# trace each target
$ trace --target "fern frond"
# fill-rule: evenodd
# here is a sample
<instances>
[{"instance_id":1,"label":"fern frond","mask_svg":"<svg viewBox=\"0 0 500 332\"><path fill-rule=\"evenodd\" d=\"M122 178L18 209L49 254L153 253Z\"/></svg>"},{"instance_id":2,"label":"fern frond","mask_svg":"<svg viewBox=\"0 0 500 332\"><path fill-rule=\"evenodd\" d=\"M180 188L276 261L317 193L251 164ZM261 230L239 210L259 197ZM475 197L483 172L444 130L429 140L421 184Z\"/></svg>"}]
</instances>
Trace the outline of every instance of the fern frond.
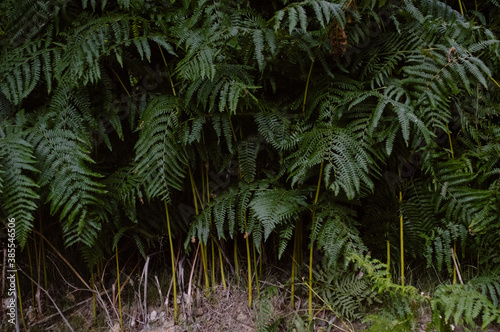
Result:
<instances>
[{"instance_id":1,"label":"fern frond","mask_svg":"<svg viewBox=\"0 0 500 332\"><path fill-rule=\"evenodd\" d=\"M377 292L372 289L372 284L367 277L360 278L357 273L349 271L340 271L332 269L321 269L312 271L315 275L314 279L320 284L316 287L318 293L328 306L332 308L340 317L352 320L363 318L368 307L376 302L380 301L377 295Z\"/></svg>"},{"instance_id":2,"label":"fern frond","mask_svg":"<svg viewBox=\"0 0 500 332\"><path fill-rule=\"evenodd\" d=\"M275 228L282 223L294 221L294 218L298 217L299 212L303 211L306 205L305 198L298 190L289 190L278 188L273 189L268 189L258 190L255 194L249 206L256 220L261 223L264 231L264 242Z\"/></svg>"},{"instance_id":3,"label":"fern frond","mask_svg":"<svg viewBox=\"0 0 500 332\"><path fill-rule=\"evenodd\" d=\"M288 20L288 30L290 34L300 25L300 28L305 31L307 30L308 22L307 21L308 17L304 8L305 6L312 8L315 14L316 21L324 28L334 19L343 27L345 23L345 8L346 2L344 1L340 3L333 3L323 0L307 0L305 1L292 3L283 9L277 12L273 18L274 22L274 29L278 30L282 24L283 19L287 16Z\"/></svg>"},{"instance_id":4,"label":"fern frond","mask_svg":"<svg viewBox=\"0 0 500 332\"><path fill-rule=\"evenodd\" d=\"M259 133L277 150L283 151L291 149L296 146L298 140L295 132L292 132L291 123L290 119L275 113L267 113L261 112L255 116L255 120L258 126Z\"/></svg>"},{"instance_id":5,"label":"fern frond","mask_svg":"<svg viewBox=\"0 0 500 332\"><path fill-rule=\"evenodd\" d=\"M500 310L494 307L492 303L483 295L468 285L443 285L438 287L431 302L431 307L433 311L432 318L436 325L441 324L441 314L444 321L449 322L452 317L456 325L463 321L470 325L475 326L474 319L482 317L482 329L486 328L489 324L495 321L500 323Z\"/></svg>"},{"instance_id":6,"label":"fern frond","mask_svg":"<svg viewBox=\"0 0 500 332\"><path fill-rule=\"evenodd\" d=\"M329 189L334 191L338 195L342 189L348 198L352 198L358 193L365 189L373 189L373 180L370 178L372 174L377 174L377 168L371 147L367 144L359 133L355 134L350 129L337 128L329 126L319 126L313 130L302 134L299 140L299 150L291 156L293 162L290 168L292 180L292 183L303 182L308 170L314 166L320 164L322 160L326 160L325 171L325 182Z\"/></svg>"},{"instance_id":7,"label":"fern frond","mask_svg":"<svg viewBox=\"0 0 500 332\"><path fill-rule=\"evenodd\" d=\"M49 192L46 200L50 202L50 210L51 214L59 213L67 246L80 241L91 246L97 236L97 232L100 228L100 221L94 218L93 212L102 204L100 195L105 193L102 185L95 180L103 176L89 169L88 163L94 163L88 154L87 146L83 143L82 139L69 130L61 129L48 129L44 123L40 123L30 134L29 140L35 147L35 156L39 163L40 173L39 185L43 187L48 186Z\"/></svg>"},{"instance_id":8,"label":"fern frond","mask_svg":"<svg viewBox=\"0 0 500 332\"><path fill-rule=\"evenodd\" d=\"M37 208L37 201L39 196L35 190L39 187L32 178L39 171L35 166L34 147L26 139L25 134L22 130L22 112L16 124L4 119L0 125L0 165L2 165L2 169L0 173L0 195L2 202L0 209L3 219L11 218L15 219L16 237L22 247L25 246L27 239L33 227L34 218L33 213Z\"/></svg>"},{"instance_id":9,"label":"fern frond","mask_svg":"<svg viewBox=\"0 0 500 332\"><path fill-rule=\"evenodd\" d=\"M238 147L238 156L239 164L241 171L242 177L245 181L249 183L253 181L257 173L257 157L259 150L260 146L260 142L255 139L247 139L239 142Z\"/></svg>"},{"instance_id":10,"label":"fern frond","mask_svg":"<svg viewBox=\"0 0 500 332\"><path fill-rule=\"evenodd\" d=\"M156 198L163 200L170 200L170 189L182 190L182 181L186 174L186 167L188 163L188 158L184 147L180 144L175 131L179 128L179 121L178 119L181 106L178 99L170 96L163 96L157 98L150 102L141 119L141 124L139 125L140 135L135 147L136 155L135 159L137 163L135 170L141 178L141 182L145 189L147 199Z\"/></svg>"},{"instance_id":11,"label":"fern frond","mask_svg":"<svg viewBox=\"0 0 500 332\"><path fill-rule=\"evenodd\" d=\"M322 225L317 234L317 240L318 245L325 253L326 266L331 267L346 267L349 262L351 255L357 254L361 255L366 248L356 228L350 214L349 209L337 207L331 211L326 211L317 215L317 222ZM341 211L341 214L333 214L334 211Z\"/></svg>"}]
</instances>

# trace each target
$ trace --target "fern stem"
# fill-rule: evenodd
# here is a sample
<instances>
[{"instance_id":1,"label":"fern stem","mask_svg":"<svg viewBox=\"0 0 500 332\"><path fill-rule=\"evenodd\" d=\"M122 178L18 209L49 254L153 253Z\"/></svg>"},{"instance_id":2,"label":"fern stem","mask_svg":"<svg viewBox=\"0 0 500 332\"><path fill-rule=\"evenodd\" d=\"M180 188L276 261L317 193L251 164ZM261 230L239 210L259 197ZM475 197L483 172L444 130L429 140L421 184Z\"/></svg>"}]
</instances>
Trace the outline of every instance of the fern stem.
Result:
<instances>
[{"instance_id":1,"label":"fern stem","mask_svg":"<svg viewBox=\"0 0 500 332\"><path fill-rule=\"evenodd\" d=\"M400 219L400 248L401 254L400 252L401 268L401 285L403 286L405 285L404 268L404 240L403 235L404 237L403 226L403 214L401 210ZM400 190L399 195L399 202L402 209L402 193Z\"/></svg>"},{"instance_id":2,"label":"fern stem","mask_svg":"<svg viewBox=\"0 0 500 332\"><path fill-rule=\"evenodd\" d=\"M214 242L212 238L211 240L211 271L212 287L216 288L215 271L215 253Z\"/></svg>"},{"instance_id":3,"label":"fern stem","mask_svg":"<svg viewBox=\"0 0 500 332\"><path fill-rule=\"evenodd\" d=\"M386 269L388 274L390 274L390 258L391 260L390 251L390 244L389 240L386 240L387 248L387 269Z\"/></svg>"},{"instance_id":4,"label":"fern stem","mask_svg":"<svg viewBox=\"0 0 500 332\"><path fill-rule=\"evenodd\" d=\"M92 292L92 307L93 317L94 319L97 317L96 310L96 297L95 292ZM91 284L93 289L95 289L95 282L93 268L91 271Z\"/></svg>"},{"instance_id":5,"label":"fern stem","mask_svg":"<svg viewBox=\"0 0 500 332\"><path fill-rule=\"evenodd\" d=\"M173 246L172 235L171 231L169 214L168 207L166 200L164 200L164 204L166 213L167 227L168 232L170 249L171 253L172 268L173 288L173 292L174 314L174 321L177 322L178 316L177 294L176 273L175 262Z\"/></svg>"},{"instance_id":6,"label":"fern stem","mask_svg":"<svg viewBox=\"0 0 500 332\"><path fill-rule=\"evenodd\" d=\"M50 243L46 237L42 234L36 230L34 228L33 233L37 234L45 241L49 244L49 245L54 251L61 259L61 260L65 262L71 270L76 276L87 288L87 289L91 289L90 287L80 275L76 270L64 257L55 247L52 243Z\"/></svg>"},{"instance_id":7,"label":"fern stem","mask_svg":"<svg viewBox=\"0 0 500 332\"><path fill-rule=\"evenodd\" d=\"M27 240L26 244L26 248L28 256L28 261L30 269L30 276L32 280L33 278L33 271L31 255L29 243ZM32 303L34 306L35 300L35 298L34 283L31 281L30 280L31 286ZM33 238L34 244L35 249L36 247L36 245L35 238Z\"/></svg>"},{"instance_id":8,"label":"fern stem","mask_svg":"<svg viewBox=\"0 0 500 332\"><path fill-rule=\"evenodd\" d=\"M118 74L111 68L111 70L115 75L118 79L121 85L125 91L128 97L131 98L131 96L128 90L125 86Z\"/></svg>"},{"instance_id":9,"label":"fern stem","mask_svg":"<svg viewBox=\"0 0 500 332\"><path fill-rule=\"evenodd\" d=\"M314 65L314 61L315 59L313 57L308 74L304 95L304 97L302 109L303 114L305 111L307 97L310 80L312 72L313 67Z\"/></svg>"},{"instance_id":10,"label":"fern stem","mask_svg":"<svg viewBox=\"0 0 500 332\"><path fill-rule=\"evenodd\" d=\"M464 11L465 5L461 3L463 2L460 0L458 0L460 9L461 15L464 16Z\"/></svg>"},{"instance_id":11,"label":"fern stem","mask_svg":"<svg viewBox=\"0 0 500 332\"><path fill-rule=\"evenodd\" d=\"M40 296L41 292L40 293L41 285L40 287L41 281L40 283L41 273L41 264L42 260L41 258L42 254L41 249L41 245L38 250L35 250L38 252L37 259L37 292L36 296L38 308L38 313L41 315L43 315L42 310L42 308Z\"/></svg>"},{"instance_id":12,"label":"fern stem","mask_svg":"<svg viewBox=\"0 0 500 332\"><path fill-rule=\"evenodd\" d=\"M257 263L257 257L256 253L255 244L252 246L254 266L255 273L255 277L256 281L255 280L257 291L257 295L260 296L259 278Z\"/></svg>"},{"instance_id":13,"label":"fern stem","mask_svg":"<svg viewBox=\"0 0 500 332\"><path fill-rule=\"evenodd\" d=\"M24 312L23 310L21 293L19 277L17 270L17 265L15 268L16 281L17 287L17 293L16 297L17 301L19 304L19 306L21 318L22 323L25 331L28 331L25 320L24 316ZM16 325L18 325L17 323L16 321Z\"/></svg>"},{"instance_id":14,"label":"fern stem","mask_svg":"<svg viewBox=\"0 0 500 332\"><path fill-rule=\"evenodd\" d=\"M500 85L494 78L490 76L489 78L500 88Z\"/></svg>"},{"instance_id":15,"label":"fern stem","mask_svg":"<svg viewBox=\"0 0 500 332\"><path fill-rule=\"evenodd\" d=\"M207 201L207 205L210 201L210 197L209 178L209 166L208 161L205 165L205 178L203 182L205 183L206 180L206 185L204 185L204 191L206 188ZM212 237L211 242L212 251L211 249L212 256L212 261L211 259L212 265L212 284L214 288L216 286L215 273L215 254L214 241ZM210 215L209 230L209 232L212 226L212 219ZM203 177L203 172L202 175Z\"/></svg>"},{"instance_id":16,"label":"fern stem","mask_svg":"<svg viewBox=\"0 0 500 332\"><path fill-rule=\"evenodd\" d=\"M292 259L291 292L291 307L295 309L295 303L294 299L295 295L295 280L298 273L299 268L301 259L300 258L300 252L302 245L301 246L302 232L302 222L301 217L296 221L295 229L294 244Z\"/></svg>"},{"instance_id":17,"label":"fern stem","mask_svg":"<svg viewBox=\"0 0 500 332\"><path fill-rule=\"evenodd\" d=\"M314 243L315 242L311 241L310 249L309 262L309 304L308 309L309 317L309 321L313 321L313 310L312 305L313 291L312 287L313 273L313 257ZM315 225L316 211L316 206L318 201L323 169L324 162L322 161L321 163L317 186L312 214L312 219L311 230L314 230Z\"/></svg>"},{"instance_id":18,"label":"fern stem","mask_svg":"<svg viewBox=\"0 0 500 332\"><path fill-rule=\"evenodd\" d=\"M447 133L449 140L451 154L451 158L454 159L454 153L452 141L451 134L449 128L448 123L446 123Z\"/></svg>"},{"instance_id":19,"label":"fern stem","mask_svg":"<svg viewBox=\"0 0 500 332\"><path fill-rule=\"evenodd\" d=\"M204 275L205 285L205 292L208 297L209 294L210 285L209 281L208 272L208 268L207 249L203 242L202 238L200 241L200 246L202 257L202 263Z\"/></svg>"},{"instance_id":20,"label":"fern stem","mask_svg":"<svg viewBox=\"0 0 500 332\"><path fill-rule=\"evenodd\" d=\"M452 284L456 284L457 282L457 270L455 258L456 246L456 242L454 241L452 250L451 251L452 258L454 263L453 274L453 279Z\"/></svg>"},{"instance_id":21,"label":"fern stem","mask_svg":"<svg viewBox=\"0 0 500 332\"><path fill-rule=\"evenodd\" d=\"M170 85L171 85L172 91L174 98L176 95L176 91L171 77L170 73L168 69L168 65L162 49L159 44L158 47L160 51L162 58L164 62L167 74L169 78Z\"/></svg>"},{"instance_id":22,"label":"fern stem","mask_svg":"<svg viewBox=\"0 0 500 332\"><path fill-rule=\"evenodd\" d=\"M223 262L222 254L220 246L218 246L219 260L220 264L221 276L224 290L228 289L227 288L227 284L226 283L224 271Z\"/></svg>"},{"instance_id":23,"label":"fern stem","mask_svg":"<svg viewBox=\"0 0 500 332\"><path fill-rule=\"evenodd\" d=\"M48 289L48 282L46 265L45 254L44 242L43 239L40 238L41 247L42 255L42 260L44 276L44 283L45 289ZM43 233L41 219L40 221L40 232Z\"/></svg>"},{"instance_id":24,"label":"fern stem","mask_svg":"<svg viewBox=\"0 0 500 332\"><path fill-rule=\"evenodd\" d=\"M247 254L247 258L248 278L248 306L251 307L252 303L252 275L251 260L251 256L249 242L249 237L247 231L246 233L247 225L247 217L245 212L245 219L244 223L245 229L245 237Z\"/></svg>"},{"instance_id":25,"label":"fern stem","mask_svg":"<svg viewBox=\"0 0 500 332\"><path fill-rule=\"evenodd\" d=\"M237 239L236 241L237 237L236 235L234 238L234 247L233 251L235 267L236 281L238 286L240 283L239 264L238 256Z\"/></svg>"},{"instance_id":26,"label":"fern stem","mask_svg":"<svg viewBox=\"0 0 500 332\"><path fill-rule=\"evenodd\" d=\"M260 253L259 258L259 276L262 276L263 261L263 257L264 249L263 243L261 243Z\"/></svg>"},{"instance_id":27,"label":"fern stem","mask_svg":"<svg viewBox=\"0 0 500 332\"><path fill-rule=\"evenodd\" d=\"M200 239L200 246L202 257L202 263L204 272L205 284L205 290L207 295L208 295L210 286L209 284L209 280L207 268L207 258L206 249L202 239ZM190 179L190 181L192 189L196 215L200 214L199 213L199 210L197 196L196 194L197 192L194 181L194 178L192 174L190 165L188 163L188 171Z\"/></svg>"},{"instance_id":28,"label":"fern stem","mask_svg":"<svg viewBox=\"0 0 500 332\"><path fill-rule=\"evenodd\" d=\"M304 285L309 288L310 292L313 292L325 305L336 317L341 318L341 317L333 308L330 304L326 301L315 291L309 285L305 283ZM350 331L348 332L353 332L355 331L351 328L347 327L349 329L348 330L341 328L341 327L334 324L332 324L332 326L341 331L346 331L344 332ZM348 325L344 322L342 322L344 326L347 326ZM347 320L351 326L352 326L351 322Z\"/></svg>"},{"instance_id":29,"label":"fern stem","mask_svg":"<svg viewBox=\"0 0 500 332\"><path fill-rule=\"evenodd\" d=\"M293 308L295 307L294 303L295 289L295 263L296 259L297 243L298 234L296 233L295 232L294 243L292 258L292 262L291 279L291 307Z\"/></svg>"},{"instance_id":30,"label":"fern stem","mask_svg":"<svg viewBox=\"0 0 500 332\"><path fill-rule=\"evenodd\" d=\"M123 327L122 310L121 296L120 279L119 259L118 252L118 244L116 244L115 249L116 262L117 280L117 285L119 309L119 316L120 326L120 330L123 331Z\"/></svg>"}]
</instances>

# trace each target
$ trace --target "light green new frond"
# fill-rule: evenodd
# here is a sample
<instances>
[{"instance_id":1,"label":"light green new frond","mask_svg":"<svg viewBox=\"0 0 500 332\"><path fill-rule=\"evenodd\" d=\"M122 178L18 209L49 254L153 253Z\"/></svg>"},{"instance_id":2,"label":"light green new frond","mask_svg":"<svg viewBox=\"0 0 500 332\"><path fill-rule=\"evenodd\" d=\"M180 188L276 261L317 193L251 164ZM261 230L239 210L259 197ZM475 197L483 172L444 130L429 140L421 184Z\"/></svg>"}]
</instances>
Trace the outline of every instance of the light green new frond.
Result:
<instances>
[{"instance_id":1,"label":"light green new frond","mask_svg":"<svg viewBox=\"0 0 500 332\"><path fill-rule=\"evenodd\" d=\"M135 170L142 179L142 185L144 186L146 195L149 199L157 197L162 200L168 200L170 189L182 190L182 183L186 173L186 168L188 164L188 158L185 149L178 140L176 132L179 127L178 119L180 110L180 101L176 98L169 96L163 96L152 100L146 109L140 121L139 129L140 135L134 149L136 153L135 161L137 162Z\"/></svg>"}]
</instances>

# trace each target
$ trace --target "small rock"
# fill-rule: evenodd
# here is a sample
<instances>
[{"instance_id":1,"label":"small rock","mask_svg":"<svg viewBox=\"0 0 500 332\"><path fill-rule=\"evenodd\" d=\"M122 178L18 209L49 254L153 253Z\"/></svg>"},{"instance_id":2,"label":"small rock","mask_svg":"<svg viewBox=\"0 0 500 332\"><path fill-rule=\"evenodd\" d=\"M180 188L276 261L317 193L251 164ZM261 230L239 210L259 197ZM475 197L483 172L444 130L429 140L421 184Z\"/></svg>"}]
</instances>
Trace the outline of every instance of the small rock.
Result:
<instances>
[{"instance_id":1,"label":"small rock","mask_svg":"<svg viewBox=\"0 0 500 332\"><path fill-rule=\"evenodd\" d=\"M120 325L119 323L115 323L115 324L110 330L110 332L119 332L120 330Z\"/></svg>"},{"instance_id":2,"label":"small rock","mask_svg":"<svg viewBox=\"0 0 500 332\"><path fill-rule=\"evenodd\" d=\"M243 322L247 320L247 316L245 314L241 313L239 315L238 313L237 320L239 321L243 321Z\"/></svg>"},{"instance_id":3,"label":"small rock","mask_svg":"<svg viewBox=\"0 0 500 332\"><path fill-rule=\"evenodd\" d=\"M157 320L157 312L154 310L153 310L150 315L150 321L152 321L153 322Z\"/></svg>"}]
</instances>

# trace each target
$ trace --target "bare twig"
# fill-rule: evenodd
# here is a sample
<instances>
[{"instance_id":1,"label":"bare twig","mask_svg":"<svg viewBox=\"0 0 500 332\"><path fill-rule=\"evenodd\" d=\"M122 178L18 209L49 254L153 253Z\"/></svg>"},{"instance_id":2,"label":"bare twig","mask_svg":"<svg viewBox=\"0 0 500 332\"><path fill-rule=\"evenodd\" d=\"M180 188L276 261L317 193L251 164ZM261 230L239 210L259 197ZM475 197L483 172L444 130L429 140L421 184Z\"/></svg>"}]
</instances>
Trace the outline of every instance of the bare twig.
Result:
<instances>
[{"instance_id":1,"label":"bare twig","mask_svg":"<svg viewBox=\"0 0 500 332\"><path fill-rule=\"evenodd\" d=\"M191 317L192 315L192 303L191 298L192 280L195 268L198 255L199 247L200 249L200 244L198 244L197 248L193 262L191 270L189 279L187 295L188 295L187 308L188 306L187 312L188 310L188 316Z\"/></svg>"},{"instance_id":2,"label":"bare twig","mask_svg":"<svg viewBox=\"0 0 500 332\"><path fill-rule=\"evenodd\" d=\"M162 298L163 298L161 288L158 277L156 276L158 275L154 275L155 280L159 295L161 306L162 307L163 307L163 303Z\"/></svg>"},{"instance_id":3,"label":"bare twig","mask_svg":"<svg viewBox=\"0 0 500 332\"><path fill-rule=\"evenodd\" d=\"M168 311L169 298L170 292L172 288L173 284L174 278L172 278L170 283L168 291L166 296L165 305ZM175 265L176 267L179 260L180 250L180 248L179 248L176 259ZM176 297L174 300L175 301L177 301Z\"/></svg>"},{"instance_id":4,"label":"bare twig","mask_svg":"<svg viewBox=\"0 0 500 332\"><path fill-rule=\"evenodd\" d=\"M461 284L463 284L463 282L458 265L456 261L455 254L455 252L453 248L451 248L452 259L459 278Z\"/></svg>"},{"instance_id":5,"label":"bare twig","mask_svg":"<svg viewBox=\"0 0 500 332\"><path fill-rule=\"evenodd\" d=\"M62 310L63 313L67 312L86 303L91 301L92 299L92 297L90 297L86 299L67 308ZM43 319L37 320L34 324L36 325L41 324L48 321L56 316L60 315L58 314L60 313L56 313L49 316L44 317ZM104 294L105 292L103 291L98 294ZM85 290L87 289L82 289Z\"/></svg>"},{"instance_id":6,"label":"bare twig","mask_svg":"<svg viewBox=\"0 0 500 332\"><path fill-rule=\"evenodd\" d=\"M106 307L106 305L101 295L104 294L108 295L106 290L100 292L99 293L96 286L95 294L97 295L96 298L98 302L104 310L103 310L106 314L108 326L111 328L113 327L113 323L108 311ZM114 311L116 312L116 308L113 306ZM109 295L108 298L109 300Z\"/></svg>"},{"instance_id":7,"label":"bare twig","mask_svg":"<svg viewBox=\"0 0 500 332\"><path fill-rule=\"evenodd\" d=\"M20 268L18 266L18 271L20 271L22 273L43 291L51 301L61 317L62 317L63 320L68 327L70 331L74 332L73 328L71 326L65 317L62 312L59 308L56 303L47 291L43 288L27 274Z\"/></svg>"},{"instance_id":8,"label":"bare twig","mask_svg":"<svg viewBox=\"0 0 500 332\"><path fill-rule=\"evenodd\" d=\"M41 264L42 260L41 258L42 254L41 245L39 248L37 259L37 280L40 284L41 270ZM38 314L40 315L44 314L42 312L41 297L40 290L40 286L38 286L37 289L36 294L35 296L38 307Z\"/></svg>"},{"instance_id":9,"label":"bare twig","mask_svg":"<svg viewBox=\"0 0 500 332\"><path fill-rule=\"evenodd\" d=\"M148 273L148 269L150 258L148 255L141 276L138 287L138 300L142 313L143 316L147 325L148 322L147 313L147 285ZM144 284L144 298L142 302L140 289L143 281L143 279L145 279Z\"/></svg>"},{"instance_id":10,"label":"bare twig","mask_svg":"<svg viewBox=\"0 0 500 332\"><path fill-rule=\"evenodd\" d=\"M92 290L92 289L84 280L80 275L74 268L64 257L46 237L42 234L34 229L33 228L33 232L37 234L43 239L45 240L45 241L56 253L68 266L81 282L90 290Z\"/></svg>"}]
</instances>

